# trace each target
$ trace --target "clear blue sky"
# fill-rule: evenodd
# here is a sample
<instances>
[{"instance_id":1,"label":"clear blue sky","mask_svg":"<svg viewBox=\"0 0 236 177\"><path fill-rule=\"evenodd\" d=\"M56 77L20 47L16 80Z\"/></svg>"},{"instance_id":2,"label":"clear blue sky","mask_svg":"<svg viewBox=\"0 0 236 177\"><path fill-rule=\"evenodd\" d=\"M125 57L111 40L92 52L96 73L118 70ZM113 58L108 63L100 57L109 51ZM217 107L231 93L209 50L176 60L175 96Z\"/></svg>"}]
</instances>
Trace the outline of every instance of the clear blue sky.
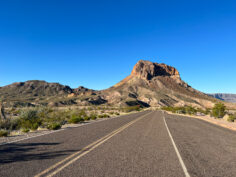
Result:
<instances>
[{"instance_id":1,"label":"clear blue sky","mask_svg":"<svg viewBox=\"0 0 236 177\"><path fill-rule=\"evenodd\" d=\"M0 2L0 87L14 82L37 79L52 82L59 82L74 88L82 85L89 88L102 89L110 87L130 74L132 68L139 59L149 60L160 63L165 63L176 67L180 72L182 79L195 88L201 91L211 93L215 92L236 93L236 1L220 0L188 0L184 1L156 0L115 0L100 1L80 0L75 1L67 0L7 0Z\"/></svg>"}]
</instances>

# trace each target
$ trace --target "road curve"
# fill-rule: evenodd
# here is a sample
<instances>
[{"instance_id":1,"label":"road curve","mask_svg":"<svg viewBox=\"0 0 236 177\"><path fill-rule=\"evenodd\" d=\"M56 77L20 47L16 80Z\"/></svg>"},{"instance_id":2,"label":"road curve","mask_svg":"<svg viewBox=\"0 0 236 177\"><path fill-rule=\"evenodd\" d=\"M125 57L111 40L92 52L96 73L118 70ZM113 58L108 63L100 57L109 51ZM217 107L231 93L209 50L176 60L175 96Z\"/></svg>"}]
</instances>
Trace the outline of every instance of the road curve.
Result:
<instances>
[{"instance_id":1,"label":"road curve","mask_svg":"<svg viewBox=\"0 0 236 177\"><path fill-rule=\"evenodd\" d=\"M69 129L55 133L0 146L0 177L17 176L68 176L72 177L83 176L106 176L110 177L133 176L148 176L169 177L188 176L195 177L204 176L208 177L213 176L227 176L231 177L236 176L236 136L235 132L214 125L203 121L186 117L166 114L161 111L146 111L117 118Z\"/></svg>"}]
</instances>

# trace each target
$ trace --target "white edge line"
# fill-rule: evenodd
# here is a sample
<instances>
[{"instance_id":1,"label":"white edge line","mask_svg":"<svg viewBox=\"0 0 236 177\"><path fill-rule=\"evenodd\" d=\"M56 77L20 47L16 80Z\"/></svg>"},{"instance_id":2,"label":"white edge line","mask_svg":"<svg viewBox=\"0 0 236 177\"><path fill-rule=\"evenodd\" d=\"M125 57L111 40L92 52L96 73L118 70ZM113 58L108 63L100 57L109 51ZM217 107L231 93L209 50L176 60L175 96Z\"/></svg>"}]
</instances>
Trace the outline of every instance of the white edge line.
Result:
<instances>
[{"instance_id":1,"label":"white edge line","mask_svg":"<svg viewBox=\"0 0 236 177\"><path fill-rule=\"evenodd\" d=\"M163 117L166 128L170 138L175 150L178 157L178 158L183 170L186 177L190 177L190 176L186 167L181 156L179 152L172 136L167 125L164 114L163 113Z\"/></svg>"},{"instance_id":2,"label":"white edge line","mask_svg":"<svg viewBox=\"0 0 236 177\"><path fill-rule=\"evenodd\" d=\"M96 123L103 121L109 120L122 117L128 115L132 115L130 114L125 114L127 115L122 115L115 117L107 118L107 119L105 118L96 120L92 122L90 122L86 124L78 124L78 126L73 127L69 127L63 128L59 130L55 130L51 132L44 133L37 135L33 136L20 139L11 141L9 142L0 143L0 146L14 143L25 140L34 138L50 134L55 133L57 132L66 130L68 128L75 128L91 124ZM132 113L135 114L137 113Z\"/></svg>"}]
</instances>

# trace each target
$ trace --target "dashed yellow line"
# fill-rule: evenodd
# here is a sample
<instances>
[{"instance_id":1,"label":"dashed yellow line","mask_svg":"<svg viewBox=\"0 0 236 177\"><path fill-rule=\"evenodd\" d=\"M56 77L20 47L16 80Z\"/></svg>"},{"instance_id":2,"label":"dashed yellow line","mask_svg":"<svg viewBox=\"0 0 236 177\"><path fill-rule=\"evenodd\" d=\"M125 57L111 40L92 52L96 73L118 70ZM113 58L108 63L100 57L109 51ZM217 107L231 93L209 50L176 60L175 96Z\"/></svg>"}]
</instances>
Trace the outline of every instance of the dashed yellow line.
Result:
<instances>
[{"instance_id":1,"label":"dashed yellow line","mask_svg":"<svg viewBox=\"0 0 236 177\"><path fill-rule=\"evenodd\" d=\"M139 118L132 121L119 128L115 130L109 134L94 142L90 144L82 149L71 155L59 162L53 165L35 176L36 177L40 177L52 171L50 174L47 175L47 177L51 177L53 176L64 169L64 168L68 166L80 158L93 150L111 138L122 131L130 126L139 120L152 113L152 112L149 113L144 115ZM59 168L58 167L66 161L69 161ZM53 171L52 170L54 169L57 169Z\"/></svg>"}]
</instances>

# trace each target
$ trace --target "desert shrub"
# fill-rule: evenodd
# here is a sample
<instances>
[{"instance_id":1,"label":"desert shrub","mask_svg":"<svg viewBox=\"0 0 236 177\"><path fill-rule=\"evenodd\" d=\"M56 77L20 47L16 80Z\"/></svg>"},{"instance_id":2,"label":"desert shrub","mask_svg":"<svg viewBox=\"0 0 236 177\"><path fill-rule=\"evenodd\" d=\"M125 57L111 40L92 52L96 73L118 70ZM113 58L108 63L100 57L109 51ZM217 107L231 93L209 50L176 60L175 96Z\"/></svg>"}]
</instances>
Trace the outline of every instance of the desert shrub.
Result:
<instances>
[{"instance_id":1,"label":"desert shrub","mask_svg":"<svg viewBox=\"0 0 236 177\"><path fill-rule=\"evenodd\" d=\"M20 126L25 129L27 129L36 130L42 122L40 118L38 117L37 113L38 113L36 109L29 109L27 110L23 110L20 114Z\"/></svg>"},{"instance_id":2,"label":"desert shrub","mask_svg":"<svg viewBox=\"0 0 236 177\"><path fill-rule=\"evenodd\" d=\"M5 130L0 130L0 137L4 137L8 136L9 132Z\"/></svg>"},{"instance_id":3,"label":"desert shrub","mask_svg":"<svg viewBox=\"0 0 236 177\"><path fill-rule=\"evenodd\" d=\"M83 119L86 121L90 120L90 117L86 115Z\"/></svg>"},{"instance_id":4,"label":"desert shrub","mask_svg":"<svg viewBox=\"0 0 236 177\"><path fill-rule=\"evenodd\" d=\"M115 115L120 115L120 113L119 112L115 112Z\"/></svg>"},{"instance_id":5,"label":"desert shrub","mask_svg":"<svg viewBox=\"0 0 236 177\"><path fill-rule=\"evenodd\" d=\"M184 107L162 107L162 110L169 111L173 113L184 114L189 114L191 115L196 113L197 111L198 110L190 106L186 106Z\"/></svg>"},{"instance_id":6,"label":"desert shrub","mask_svg":"<svg viewBox=\"0 0 236 177\"><path fill-rule=\"evenodd\" d=\"M38 118L39 117L43 119L44 118L48 118L49 114L53 112L54 112L54 110L50 108L46 107L40 107L37 111Z\"/></svg>"},{"instance_id":7,"label":"desert shrub","mask_svg":"<svg viewBox=\"0 0 236 177\"><path fill-rule=\"evenodd\" d=\"M207 108L206 109L204 113L206 115L210 114L211 113L211 109Z\"/></svg>"},{"instance_id":8,"label":"desert shrub","mask_svg":"<svg viewBox=\"0 0 236 177\"><path fill-rule=\"evenodd\" d=\"M78 116L83 117L87 116L87 115L84 109L82 111L81 109L78 113Z\"/></svg>"},{"instance_id":9,"label":"desert shrub","mask_svg":"<svg viewBox=\"0 0 236 177\"><path fill-rule=\"evenodd\" d=\"M236 114L232 115L229 115L228 119L227 120L227 121L232 122L234 122L236 119Z\"/></svg>"},{"instance_id":10,"label":"desert shrub","mask_svg":"<svg viewBox=\"0 0 236 177\"><path fill-rule=\"evenodd\" d=\"M49 123L47 126L48 129L51 130L57 130L61 128L61 124L59 123Z\"/></svg>"},{"instance_id":11,"label":"desert shrub","mask_svg":"<svg viewBox=\"0 0 236 177\"><path fill-rule=\"evenodd\" d=\"M103 117L105 118L109 118L110 116L108 114L104 114Z\"/></svg>"},{"instance_id":12,"label":"desert shrub","mask_svg":"<svg viewBox=\"0 0 236 177\"><path fill-rule=\"evenodd\" d=\"M163 107L160 109L167 111L174 112L174 108L172 107Z\"/></svg>"},{"instance_id":13,"label":"desert shrub","mask_svg":"<svg viewBox=\"0 0 236 177\"><path fill-rule=\"evenodd\" d=\"M107 114L102 114L97 117L101 118L107 118L111 117Z\"/></svg>"},{"instance_id":14,"label":"desert shrub","mask_svg":"<svg viewBox=\"0 0 236 177\"><path fill-rule=\"evenodd\" d=\"M54 110L51 113L51 111L44 115L44 117L42 117L42 125L40 126L47 128L48 126L48 125L52 124L57 123L61 125L65 124L67 122L66 120L70 118L71 115L70 115L68 111L64 111Z\"/></svg>"},{"instance_id":15,"label":"desert shrub","mask_svg":"<svg viewBox=\"0 0 236 177\"><path fill-rule=\"evenodd\" d=\"M190 106L186 106L188 107L185 107L185 111L186 113L191 115L197 113L197 110Z\"/></svg>"},{"instance_id":16,"label":"desert shrub","mask_svg":"<svg viewBox=\"0 0 236 177\"><path fill-rule=\"evenodd\" d=\"M90 119L95 120L97 119L97 115L94 113L93 112L90 116Z\"/></svg>"},{"instance_id":17,"label":"desert shrub","mask_svg":"<svg viewBox=\"0 0 236 177\"><path fill-rule=\"evenodd\" d=\"M15 115L19 115L20 113L20 109L17 109L13 107L9 110L9 113Z\"/></svg>"},{"instance_id":18,"label":"desert shrub","mask_svg":"<svg viewBox=\"0 0 236 177\"><path fill-rule=\"evenodd\" d=\"M16 118L12 119L0 120L0 129L11 130L9 131L13 130L16 130L20 128L20 122L18 118Z\"/></svg>"},{"instance_id":19,"label":"desert shrub","mask_svg":"<svg viewBox=\"0 0 236 177\"><path fill-rule=\"evenodd\" d=\"M137 105L133 106L129 106L124 108L124 112L129 112L136 111L140 111L140 105Z\"/></svg>"},{"instance_id":20,"label":"desert shrub","mask_svg":"<svg viewBox=\"0 0 236 177\"><path fill-rule=\"evenodd\" d=\"M220 103L219 103L215 104L215 105L212 110L212 115L216 118L223 118L226 113L225 112L226 108L224 104Z\"/></svg>"},{"instance_id":21,"label":"desert shrub","mask_svg":"<svg viewBox=\"0 0 236 177\"><path fill-rule=\"evenodd\" d=\"M21 130L23 133L28 133L30 130L31 129L25 128Z\"/></svg>"},{"instance_id":22,"label":"desert shrub","mask_svg":"<svg viewBox=\"0 0 236 177\"><path fill-rule=\"evenodd\" d=\"M68 122L71 123L75 124L81 122L85 121L84 120L83 118L78 115L74 114L72 114L71 117Z\"/></svg>"},{"instance_id":23,"label":"desert shrub","mask_svg":"<svg viewBox=\"0 0 236 177\"><path fill-rule=\"evenodd\" d=\"M98 118L103 118L103 115L98 115Z\"/></svg>"}]
</instances>

